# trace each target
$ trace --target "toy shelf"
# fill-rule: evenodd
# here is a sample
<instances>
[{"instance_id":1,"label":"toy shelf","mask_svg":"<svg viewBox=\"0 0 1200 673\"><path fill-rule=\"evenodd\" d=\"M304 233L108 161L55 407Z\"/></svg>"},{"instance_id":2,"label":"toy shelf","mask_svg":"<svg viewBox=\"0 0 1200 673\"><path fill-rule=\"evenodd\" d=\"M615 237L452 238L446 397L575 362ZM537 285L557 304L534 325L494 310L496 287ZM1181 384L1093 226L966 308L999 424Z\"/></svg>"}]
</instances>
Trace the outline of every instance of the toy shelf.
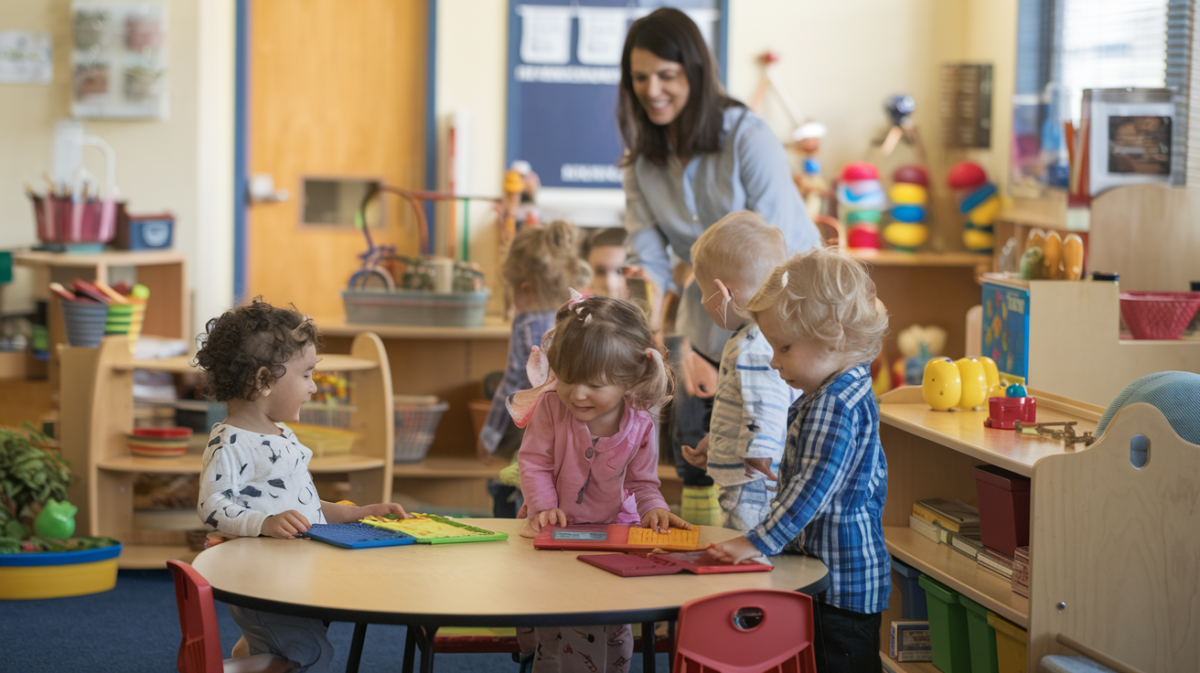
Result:
<instances>
[{"instance_id":1,"label":"toy shelf","mask_svg":"<svg viewBox=\"0 0 1200 673\"><path fill-rule=\"evenodd\" d=\"M1029 671L1046 653L1072 653L1056 643L1060 634L1144 670L1174 670L1176 662L1200 660L1200 633L1195 628L1163 633L1158 623L1200 623L1200 606L1190 599L1200 587L1195 573L1181 575L1171 569L1185 566L1200 553L1200 539L1177 532L1200 527L1200 515L1193 506L1200 483L1200 448L1180 440L1157 409L1147 404L1132 405L1116 415L1103 437L1089 447L1018 435L1015 431L983 428L984 412L933 412L921 400L920 388L912 387L886 393L880 401L880 435L888 463L888 495L883 517L885 541L890 554L1029 631ZM908 527L913 502L935 496L978 505L973 468L981 464L996 465L1031 477L1031 590L1029 600L1011 591L1011 583L944 545L933 543ZM1077 420L1076 432L1093 431L1103 408L1033 389L1029 393L1038 400L1038 421ZM1130 466L1130 445L1135 434L1148 437L1154 456L1141 470ZM900 619L901 585L893 574L893 595L881 625L881 642L888 642L891 621ZM883 654L885 665L896 671L931 671L927 664L896 663Z\"/></svg>"},{"instance_id":2,"label":"toy shelf","mask_svg":"<svg viewBox=\"0 0 1200 673\"><path fill-rule=\"evenodd\" d=\"M199 474L202 457L194 453L172 458L150 458L130 455L125 436L133 427L133 371L140 368L174 372L193 372L186 356L158 361L133 361L125 336L106 337L98 348L58 347L62 364L61 427L62 454L74 465L76 480L68 490L72 502L79 508L78 527L82 534L128 539L134 534L133 490L137 474ZM324 355L319 370L348 371L360 401L349 428L361 437L352 454L312 458L309 470L315 474L347 475L353 500L360 502L386 502L391 500L394 435L391 370L382 342L373 334L361 333L348 346L349 354ZM187 560L195 556L183 545L125 545L117 564L123 568L161 568L166 560L174 558Z\"/></svg>"},{"instance_id":3,"label":"toy shelf","mask_svg":"<svg viewBox=\"0 0 1200 673\"><path fill-rule=\"evenodd\" d=\"M892 671L896 673L943 673L930 662L898 662L890 658L886 651L881 651L880 654L884 667L884 672Z\"/></svg>"},{"instance_id":4,"label":"toy shelf","mask_svg":"<svg viewBox=\"0 0 1200 673\"><path fill-rule=\"evenodd\" d=\"M990 269L992 260L990 256L964 252L953 252L941 253L925 252L907 253L888 250L854 249L850 253L855 257L873 266L905 266L928 267L957 267Z\"/></svg>"},{"instance_id":5,"label":"toy shelf","mask_svg":"<svg viewBox=\"0 0 1200 673\"><path fill-rule=\"evenodd\" d=\"M481 327L429 326L417 326L390 324L350 324L340 317L329 319L317 319L316 323L324 336L352 336L363 331L369 331L385 339L408 339L412 340L429 339L494 339L507 341L511 333L511 324L498 316L487 316Z\"/></svg>"}]
</instances>

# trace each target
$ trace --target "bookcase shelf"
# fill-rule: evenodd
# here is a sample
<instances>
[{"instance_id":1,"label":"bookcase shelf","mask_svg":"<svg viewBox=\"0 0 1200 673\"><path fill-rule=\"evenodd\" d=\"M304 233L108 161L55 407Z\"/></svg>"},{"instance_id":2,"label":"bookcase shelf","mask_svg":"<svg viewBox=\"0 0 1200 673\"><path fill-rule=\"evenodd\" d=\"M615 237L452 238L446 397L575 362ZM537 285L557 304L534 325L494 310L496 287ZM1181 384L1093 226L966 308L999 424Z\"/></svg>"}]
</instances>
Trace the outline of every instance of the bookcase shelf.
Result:
<instances>
[{"instance_id":1,"label":"bookcase shelf","mask_svg":"<svg viewBox=\"0 0 1200 673\"><path fill-rule=\"evenodd\" d=\"M888 670L905 673L943 673L930 662L898 662L888 656L887 652L881 651L880 655L884 665L884 672Z\"/></svg>"}]
</instances>

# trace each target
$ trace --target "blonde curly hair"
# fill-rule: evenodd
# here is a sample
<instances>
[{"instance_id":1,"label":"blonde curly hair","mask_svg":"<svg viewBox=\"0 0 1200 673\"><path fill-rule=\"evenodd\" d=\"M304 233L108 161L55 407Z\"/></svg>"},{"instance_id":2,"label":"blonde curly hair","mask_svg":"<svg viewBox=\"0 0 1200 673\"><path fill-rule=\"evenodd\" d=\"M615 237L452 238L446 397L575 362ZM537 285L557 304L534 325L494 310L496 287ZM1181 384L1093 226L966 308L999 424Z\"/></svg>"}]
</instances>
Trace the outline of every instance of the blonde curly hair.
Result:
<instances>
[{"instance_id":1,"label":"blonde curly hair","mask_svg":"<svg viewBox=\"0 0 1200 673\"><path fill-rule=\"evenodd\" d=\"M792 336L817 340L836 351L848 354L857 362L873 360L879 354L888 326L888 314L876 297L875 286L862 262L834 248L819 248L793 257L773 271L747 306L749 313L757 320L762 313L772 312Z\"/></svg>"}]
</instances>

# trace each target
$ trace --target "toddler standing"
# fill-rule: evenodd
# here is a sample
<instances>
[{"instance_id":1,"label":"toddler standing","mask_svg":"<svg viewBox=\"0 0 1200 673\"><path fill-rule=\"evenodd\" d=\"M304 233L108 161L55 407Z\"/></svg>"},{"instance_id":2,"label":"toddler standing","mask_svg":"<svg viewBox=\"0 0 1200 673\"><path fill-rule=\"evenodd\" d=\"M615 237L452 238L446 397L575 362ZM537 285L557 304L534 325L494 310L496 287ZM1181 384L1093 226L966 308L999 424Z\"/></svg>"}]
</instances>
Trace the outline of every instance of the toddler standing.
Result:
<instances>
[{"instance_id":1,"label":"toddler standing","mask_svg":"<svg viewBox=\"0 0 1200 673\"><path fill-rule=\"evenodd\" d=\"M745 532L758 525L768 513L786 437L788 408L801 392L790 388L770 366L774 351L755 325L746 315L744 306L774 269L787 259L783 233L752 211L738 211L723 218L699 236L691 251L696 282L702 291L703 306L719 328L735 331L722 352L709 433L697 448L683 446L683 455L692 464L706 469L716 485L723 526Z\"/></svg>"},{"instance_id":2,"label":"toddler standing","mask_svg":"<svg viewBox=\"0 0 1200 673\"><path fill-rule=\"evenodd\" d=\"M545 526L584 523L637 523L656 530L692 526L671 513L659 490L657 434L652 411L669 397L670 379L661 354L653 345L651 332L642 312L630 302L606 297L575 298L557 312L554 331L547 335L544 369L548 379L536 389L515 396L509 403L517 425L528 425L519 455L521 485L529 513L524 535L533 536ZM537 646L533 668L536 673L567 671L627 672L632 652L632 637L629 625L593 627L537 627Z\"/></svg>"},{"instance_id":3,"label":"toddler standing","mask_svg":"<svg viewBox=\"0 0 1200 673\"><path fill-rule=\"evenodd\" d=\"M789 429L776 494L765 520L744 535L712 546L708 552L718 560L734 564L761 554L800 553L820 558L829 569L831 585L820 600L814 602L816 660L819 672L879 671L881 612L887 608L890 589L890 561L883 537L882 516L887 491L887 467L879 436L879 418L868 365L878 353L887 327L887 315L876 300L874 285L861 262L832 249L819 249L790 259L772 273L747 307L775 352L771 364L791 387L806 392L789 410Z\"/></svg>"},{"instance_id":4,"label":"toddler standing","mask_svg":"<svg viewBox=\"0 0 1200 673\"><path fill-rule=\"evenodd\" d=\"M317 390L311 375L320 358L315 353L321 337L313 321L293 310L276 308L256 298L251 304L229 311L209 322L195 362L205 372L204 391L209 400L228 403L227 419L214 425L203 456L197 512L206 525L234 536L263 536L291 539L308 531L311 523L352 523L367 516L406 515L400 505L391 502L361 507L320 501L308 467L313 454L284 423L298 421L301 405ZM230 611L248 644L250 655L270 653L300 664L299 671L327 671L334 652L322 620L259 611L230 605Z\"/></svg>"}]
</instances>

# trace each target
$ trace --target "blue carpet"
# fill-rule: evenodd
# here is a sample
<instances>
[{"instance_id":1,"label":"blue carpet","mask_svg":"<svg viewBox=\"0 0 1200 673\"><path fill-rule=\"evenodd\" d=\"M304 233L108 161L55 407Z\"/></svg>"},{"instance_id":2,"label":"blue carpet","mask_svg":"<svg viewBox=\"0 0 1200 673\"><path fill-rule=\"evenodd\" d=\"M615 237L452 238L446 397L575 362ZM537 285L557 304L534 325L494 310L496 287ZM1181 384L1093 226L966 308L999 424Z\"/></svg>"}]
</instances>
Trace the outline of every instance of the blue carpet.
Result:
<instances>
[{"instance_id":1,"label":"blue carpet","mask_svg":"<svg viewBox=\"0 0 1200 673\"><path fill-rule=\"evenodd\" d=\"M174 671L180 635L173 583L169 570L120 571L116 588L109 592L79 597L23 601L0 601L0 632L3 636L3 660L0 669L48 673L119 670L131 673L161 673ZM373 625L368 628L360 671L399 671L403 660L404 627ZM435 669L443 673L514 671L518 668L508 654L438 654ZM328 634L337 651L332 671L344 671L353 631L352 624L333 623ZM224 603L216 603L223 651L227 656L241 634ZM655 662L659 671L667 671L668 655L659 653ZM635 655L630 673L641 673L641 655Z\"/></svg>"}]
</instances>

